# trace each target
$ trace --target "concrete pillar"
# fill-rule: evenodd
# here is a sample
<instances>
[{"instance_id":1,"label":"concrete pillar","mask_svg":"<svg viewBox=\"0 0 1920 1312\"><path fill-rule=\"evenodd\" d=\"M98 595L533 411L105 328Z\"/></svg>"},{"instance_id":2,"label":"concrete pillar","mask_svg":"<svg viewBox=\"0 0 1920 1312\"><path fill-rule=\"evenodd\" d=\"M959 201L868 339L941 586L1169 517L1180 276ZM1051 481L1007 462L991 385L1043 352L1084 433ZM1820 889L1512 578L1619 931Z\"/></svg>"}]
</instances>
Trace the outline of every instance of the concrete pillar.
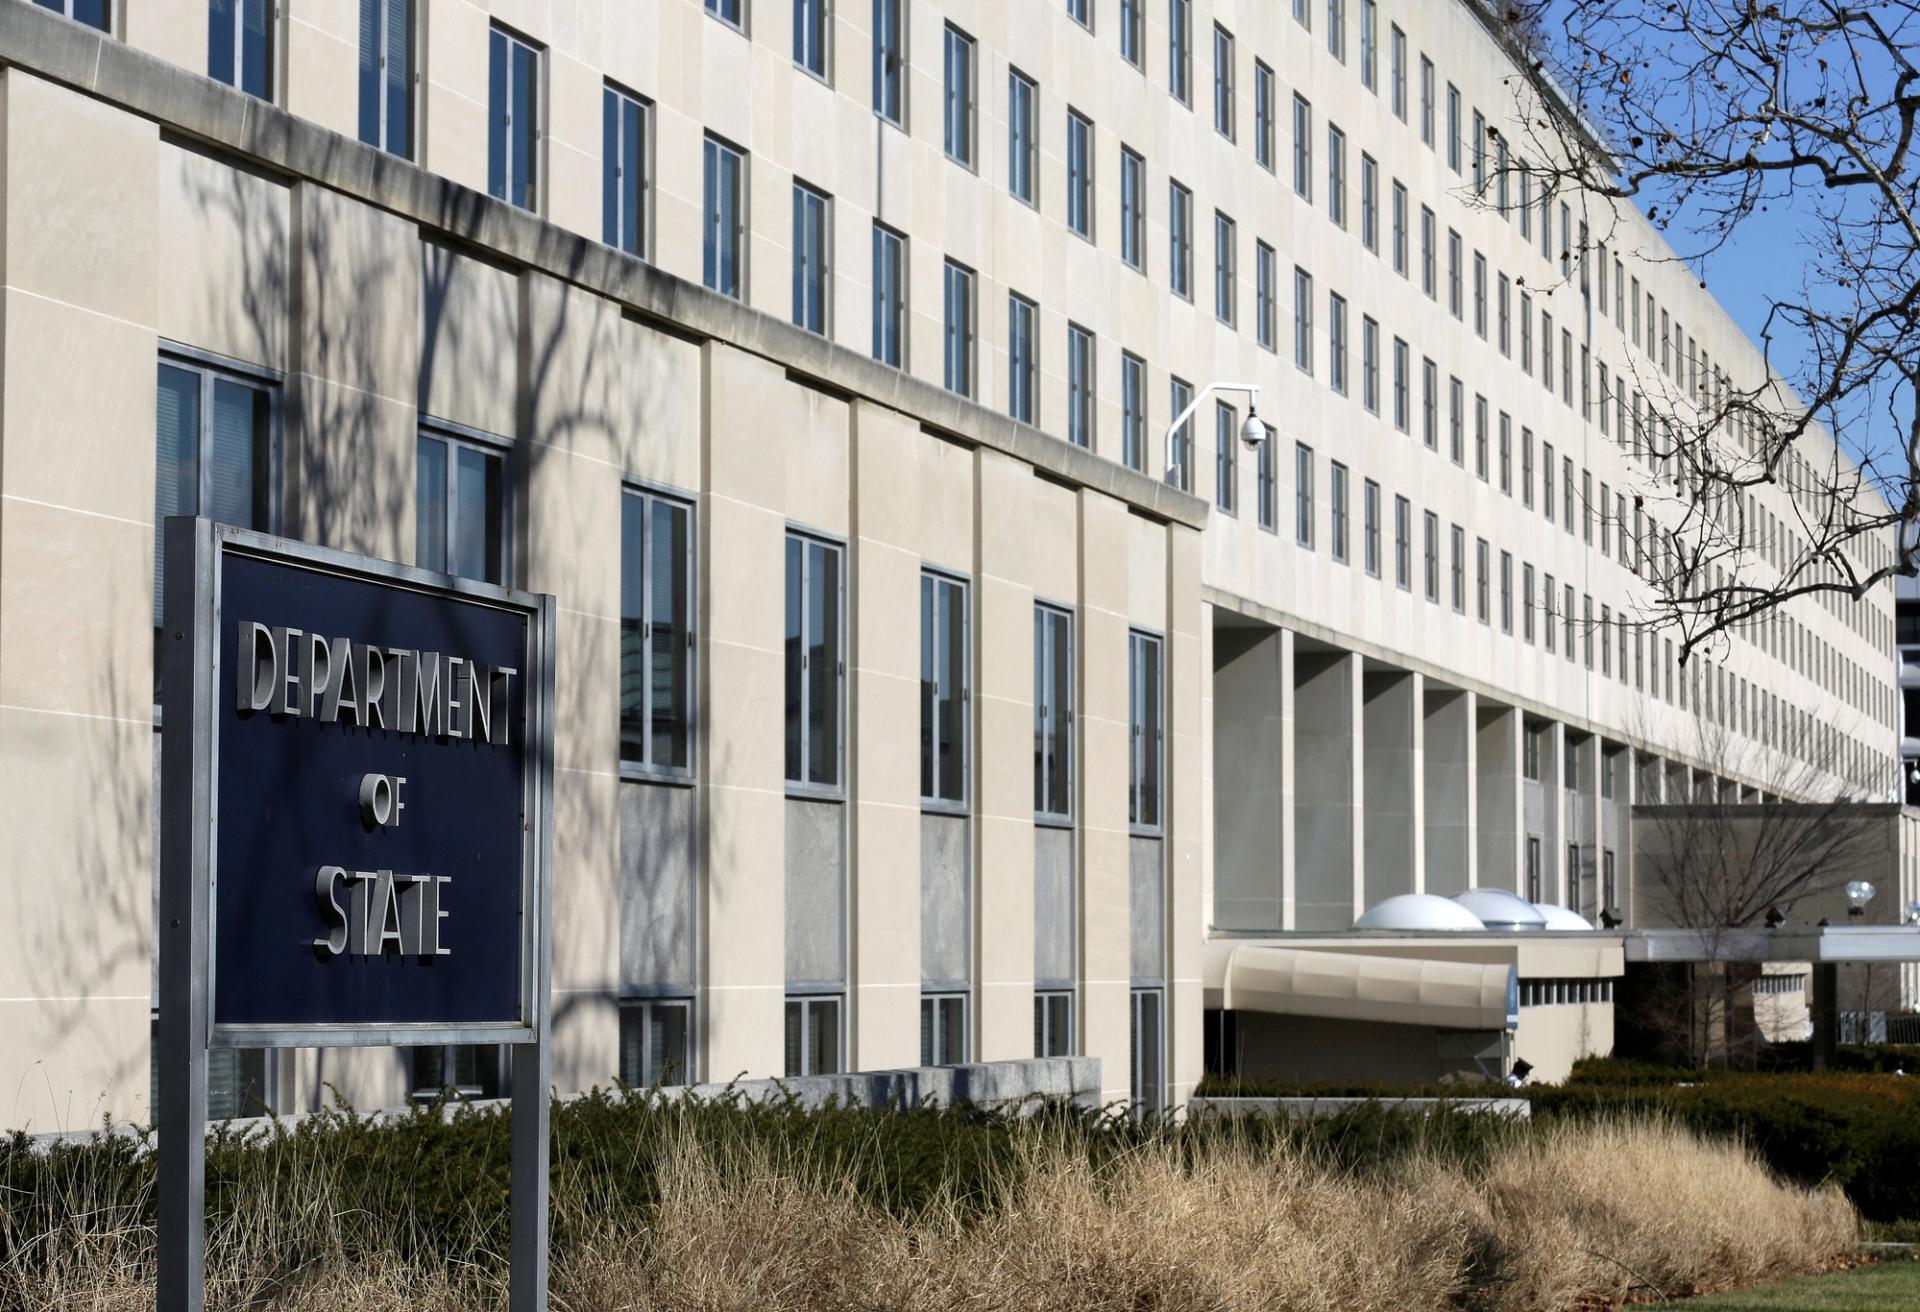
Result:
<instances>
[{"instance_id":1,"label":"concrete pillar","mask_svg":"<svg viewBox=\"0 0 1920 1312\"><path fill-rule=\"evenodd\" d=\"M1481 702L1476 706L1475 751L1475 863L1472 886L1520 890L1524 848L1522 756L1523 715L1513 707Z\"/></svg>"},{"instance_id":2,"label":"concrete pillar","mask_svg":"<svg viewBox=\"0 0 1920 1312\"><path fill-rule=\"evenodd\" d=\"M1353 900L1355 916L1386 897L1418 891L1425 879L1425 793L1423 785L1424 677L1418 673L1378 672L1363 675L1364 821L1362 827L1364 881L1356 877Z\"/></svg>"},{"instance_id":3,"label":"concrete pillar","mask_svg":"<svg viewBox=\"0 0 1920 1312\"><path fill-rule=\"evenodd\" d=\"M1233 929L1285 929L1284 849L1290 831L1289 776L1284 763L1293 736L1292 700L1293 634L1281 629L1229 627L1216 629L1213 636L1213 925Z\"/></svg>"},{"instance_id":4,"label":"concrete pillar","mask_svg":"<svg viewBox=\"0 0 1920 1312\"><path fill-rule=\"evenodd\" d=\"M1596 735L1589 734L1569 746L1576 756L1577 787L1568 796L1570 843L1578 846L1578 867L1570 871L1567 886L1568 905L1572 910L1597 922L1600 903L1598 886L1603 822L1601 799L1602 740Z\"/></svg>"},{"instance_id":5,"label":"concrete pillar","mask_svg":"<svg viewBox=\"0 0 1920 1312\"><path fill-rule=\"evenodd\" d=\"M1295 652L1295 778L1296 927L1303 929L1344 929L1350 927L1364 882L1363 804L1364 784L1361 657L1344 651Z\"/></svg>"},{"instance_id":6,"label":"concrete pillar","mask_svg":"<svg viewBox=\"0 0 1920 1312\"><path fill-rule=\"evenodd\" d=\"M1566 763L1569 746L1565 724L1554 720L1544 730L1541 754L1541 773L1543 789L1545 841L1543 845L1542 878L1539 900L1564 905L1569 876L1567 846L1571 832L1566 783Z\"/></svg>"},{"instance_id":7,"label":"concrete pillar","mask_svg":"<svg viewBox=\"0 0 1920 1312\"><path fill-rule=\"evenodd\" d=\"M1079 669L1082 699L1080 719L1081 770L1077 799L1082 814L1078 918L1081 929L1081 1052L1101 1058L1102 1101L1125 1099L1130 1095L1131 851L1128 812L1128 513L1121 504L1084 489L1078 493L1081 526Z\"/></svg>"},{"instance_id":8,"label":"concrete pillar","mask_svg":"<svg viewBox=\"0 0 1920 1312\"><path fill-rule=\"evenodd\" d=\"M1425 860L1414 890L1449 896L1474 886L1478 854L1476 836L1479 805L1477 694L1471 691L1429 688L1425 693L1422 780L1424 814Z\"/></svg>"},{"instance_id":9,"label":"concrete pillar","mask_svg":"<svg viewBox=\"0 0 1920 1312\"><path fill-rule=\"evenodd\" d=\"M1167 693L1167 807L1163 870L1167 901L1162 922L1166 929L1166 1088L1169 1106L1182 1105L1201 1076L1203 1060L1203 986L1201 960L1205 920L1201 884L1202 820L1201 758L1202 622L1200 533L1172 523L1166 527L1165 603L1168 660Z\"/></svg>"}]
</instances>

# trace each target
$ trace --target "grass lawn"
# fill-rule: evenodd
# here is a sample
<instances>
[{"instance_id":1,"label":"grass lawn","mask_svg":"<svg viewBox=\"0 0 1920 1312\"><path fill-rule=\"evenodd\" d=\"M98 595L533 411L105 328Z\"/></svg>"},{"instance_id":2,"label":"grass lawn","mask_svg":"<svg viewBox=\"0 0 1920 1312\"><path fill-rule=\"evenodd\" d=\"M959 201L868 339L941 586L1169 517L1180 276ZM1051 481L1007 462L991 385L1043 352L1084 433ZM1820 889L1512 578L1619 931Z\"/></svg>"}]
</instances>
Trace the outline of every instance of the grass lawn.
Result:
<instances>
[{"instance_id":1,"label":"grass lawn","mask_svg":"<svg viewBox=\"0 0 1920 1312\"><path fill-rule=\"evenodd\" d=\"M1920 1261L1895 1261L1838 1273L1784 1282L1736 1293L1657 1305L1653 1312L1907 1312L1920 1307Z\"/></svg>"}]
</instances>

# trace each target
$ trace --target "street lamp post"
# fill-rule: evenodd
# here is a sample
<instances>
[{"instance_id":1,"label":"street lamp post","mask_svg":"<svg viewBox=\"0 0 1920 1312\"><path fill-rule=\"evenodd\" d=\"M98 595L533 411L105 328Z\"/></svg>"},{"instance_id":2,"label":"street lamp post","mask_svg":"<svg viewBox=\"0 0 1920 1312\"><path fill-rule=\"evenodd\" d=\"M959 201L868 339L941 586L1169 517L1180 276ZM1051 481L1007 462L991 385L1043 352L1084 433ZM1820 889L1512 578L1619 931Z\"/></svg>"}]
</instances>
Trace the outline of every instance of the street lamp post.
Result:
<instances>
[{"instance_id":1,"label":"street lamp post","mask_svg":"<svg viewBox=\"0 0 1920 1312\"><path fill-rule=\"evenodd\" d=\"M1174 441L1177 433L1198 409L1207 396L1217 391L1244 392L1249 396L1249 413L1240 430L1240 438L1250 448L1256 448L1265 438L1265 428L1257 418L1258 384L1214 382L1201 389L1181 413L1176 416L1166 431L1164 443L1166 460L1165 477L1178 486L1180 465L1174 454Z\"/></svg>"}]
</instances>

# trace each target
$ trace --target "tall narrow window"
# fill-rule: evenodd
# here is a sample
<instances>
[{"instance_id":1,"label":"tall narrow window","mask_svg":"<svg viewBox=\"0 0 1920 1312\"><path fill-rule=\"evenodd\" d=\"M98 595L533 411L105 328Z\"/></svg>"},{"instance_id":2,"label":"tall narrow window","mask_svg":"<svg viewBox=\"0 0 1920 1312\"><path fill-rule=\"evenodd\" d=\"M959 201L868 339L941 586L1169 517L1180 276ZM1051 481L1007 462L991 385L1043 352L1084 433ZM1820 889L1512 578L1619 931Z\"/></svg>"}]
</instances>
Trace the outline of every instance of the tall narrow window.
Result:
<instances>
[{"instance_id":1,"label":"tall narrow window","mask_svg":"<svg viewBox=\"0 0 1920 1312\"><path fill-rule=\"evenodd\" d=\"M414 0L359 0L359 140L405 159L414 159L414 93L416 78L416 21ZM92 0L104 20L95 25L103 27L108 0Z\"/></svg>"},{"instance_id":2,"label":"tall narrow window","mask_svg":"<svg viewBox=\"0 0 1920 1312\"><path fill-rule=\"evenodd\" d=\"M1190 0L1168 0L1168 82L1170 93L1183 104L1191 105L1191 47L1192 37Z\"/></svg>"},{"instance_id":3,"label":"tall narrow window","mask_svg":"<svg viewBox=\"0 0 1920 1312\"><path fill-rule=\"evenodd\" d=\"M1421 279L1422 289L1429 299L1437 299L1437 220L1434 211L1429 207L1422 205L1421 210L1420 238L1421 242Z\"/></svg>"},{"instance_id":4,"label":"tall narrow window","mask_svg":"<svg viewBox=\"0 0 1920 1312\"><path fill-rule=\"evenodd\" d=\"M1255 154L1257 163L1270 171L1275 167L1275 77L1272 69L1263 62L1256 60L1254 67Z\"/></svg>"},{"instance_id":5,"label":"tall narrow window","mask_svg":"<svg viewBox=\"0 0 1920 1312\"><path fill-rule=\"evenodd\" d=\"M1524 564L1522 568L1521 599L1523 640L1530 645L1535 642L1535 572L1533 564Z\"/></svg>"},{"instance_id":6,"label":"tall narrow window","mask_svg":"<svg viewBox=\"0 0 1920 1312\"><path fill-rule=\"evenodd\" d=\"M1296 506L1296 544L1312 550L1315 540L1314 455L1312 447L1296 442L1295 494Z\"/></svg>"},{"instance_id":7,"label":"tall narrow window","mask_svg":"<svg viewBox=\"0 0 1920 1312\"><path fill-rule=\"evenodd\" d=\"M1189 190L1177 182L1169 181L1169 216L1168 225L1170 249L1170 289L1174 294L1192 300L1192 269L1191 250L1192 196Z\"/></svg>"},{"instance_id":8,"label":"tall narrow window","mask_svg":"<svg viewBox=\"0 0 1920 1312\"><path fill-rule=\"evenodd\" d=\"M975 45L972 38L950 25L945 28L944 51L944 148L948 157L970 168L975 166L974 128L975 116Z\"/></svg>"},{"instance_id":9,"label":"tall narrow window","mask_svg":"<svg viewBox=\"0 0 1920 1312\"><path fill-rule=\"evenodd\" d=\"M603 242L629 253L645 257L648 234L646 221L649 197L647 134L650 117L648 105L609 84L603 87Z\"/></svg>"},{"instance_id":10,"label":"tall narrow window","mask_svg":"<svg viewBox=\"0 0 1920 1312\"><path fill-rule=\"evenodd\" d=\"M785 545L785 777L789 787L836 792L842 787L844 692L843 547L809 535L788 532Z\"/></svg>"},{"instance_id":11,"label":"tall narrow window","mask_svg":"<svg viewBox=\"0 0 1920 1312\"><path fill-rule=\"evenodd\" d=\"M1380 409L1379 388L1379 326L1370 316L1362 316L1362 381L1361 394L1363 405L1368 411L1377 415Z\"/></svg>"},{"instance_id":12,"label":"tall narrow window","mask_svg":"<svg viewBox=\"0 0 1920 1312\"><path fill-rule=\"evenodd\" d=\"M1237 226L1232 219L1216 210L1214 235L1215 257L1214 283L1217 319L1230 326L1237 324Z\"/></svg>"},{"instance_id":13,"label":"tall narrow window","mask_svg":"<svg viewBox=\"0 0 1920 1312\"><path fill-rule=\"evenodd\" d=\"M1055 1057L1071 1055L1075 1047L1073 1013L1074 993L1064 989L1036 989L1034 994L1035 1010L1035 1040L1034 1055L1039 1058ZM1080 0L1084 4L1090 4L1092 0Z\"/></svg>"},{"instance_id":14,"label":"tall narrow window","mask_svg":"<svg viewBox=\"0 0 1920 1312\"><path fill-rule=\"evenodd\" d=\"M1425 599L1431 603L1438 604L1440 596L1439 571L1439 521L1436 513L1429 511L1423 514L1423 566Z\"/></svg>"},{"instance_id":15,"label":"tall narrow window","mask_svg":"<svg viewBox=\"0 0 1920 1312\"><path fill-rule=\"evenodd\" d=\"M631 488L622 496L620 656L620 761L649 772L685 776L691 772L694 647L692 620L693 570L693 506L682 500Z\"/></svg>"},{"instance_id":16,"label":"tall narrow window","mask_svg":"<svg viewBox=\"0 0 1920 1312\"><path fill-rule=\"evenodd\" d=\"M538 209L538 149L541 136L539 102L540 52L532 45L496 26L490 32L489 117L489 194L524 209Z\"/></svg>"},{"instance_id":17,"label":"tall narrow window","mask_svg":"<svg viewBox=\"0 0 1920 1312\"><path fill-rule=\"evenodd\" d=\"M1215 131L1231 140L1236 136L1235 109L1236 82L1234 68L1235 45L1233 35L1216 23L1213 35L1214 74L1213 83L1213 110Z\"/></svg>"},{"instance_id":18,"label":"tall narrow window","mask_svg":"<svg viewBox=\"0 0 1920 1312\"><path fill-rule=\"evenodd\" d=\"M1328 128L1328 199L1330 219L1343 230L1347 224L1346 171L1346 139L1344 131L1331 123Z\"/></svg>"},{"instance_id":19,"label":"tall narrow window","mask_svg":"<svg viewBox=\"0 0 1920 1312\"><path fill-rule=\"evenodd\" d=\"M1137 69L1144 68L1144 7L1148 0L1119 0L1119 44L1122 57Z\"/></svg>"},{"instance_id":20,"label":"tall narrow window","mask_svg":"<svg viewBox=\"0 0 1920 1312\"><path fill-rule=\"evenodd\" d=\"M1038 369L1037 364L1037 305L1016 294L1010 294L1008 304L1009 415L1024 423L1035 423Z\"/></svg>"},{"instance_id":21,"label":"tall narrow window","mask_svg":"<svg viewBox=\"0 0 1920 1312\"><path fill-rule=\"evenodd\" d=\"M785 1075L791 1077L838 1073L841 1069L841 997L837 995L796 995L787 997L785 1005Z\"/></svg>"},{"instance_id":22,"label":"tall narrow window","mask_svg":"<svg viewBox=\"0 0 1920 1312\"><path fill-rule=\"evenodd\" d=\"M1122 352L1121 364L1122 440L1122 461L1129 469L1144 471L1146 444L1145 415L1146 363L1132 353Z\"/></svg>"},{"instance_id":23,"label":"tall narrow window","mask_svg":"<svg viewBox=\"0 0 1920 1312\"><path fill-rule=\"evenodd\" d=\"M1450 526L1450 554L1451 602L1454 613L1466 614L1466 585L1465 563L1466 541L1464 529L1458 524Z\"/></svg>"},{"instance_id":24,"label":"tall narrow window","mask_svg":"<svg viewBox=\"0 0 1920 1312\"><path fill-rule=\"evenodd\" d=\"M1349 471L1343 463L1336 461L1330 463L1330 548L1332 559L1337 563L1344 564L1348 562L1349 496Z\"/></svg>"},{"instance_id":25,"label":"tall narrow window","mask_svg":"<svg viewBox=\"0 0 1920 1312\"><path fill-rule=\"evenodd\" d=\"M1217 508L1229 515L1238 513L1237 478L1237 436L1239 425L1235 408L1223 402L1216 402L1215 413L1216 417L1214 441L1216 454L1215 497Z\"/></svg>"},{"instance_id":26,"label":"tall narrow window","mask_svg":"<svg viewBox=\"0 0 1920 1312\"><path fill-rule=\"evenodd\" d=\"M963 580L935 571L923 571L921 578L921 794L924 805L961 810L967 805L970 693L968 584Z\"/></svg>"},{"instance_id":27,"label":"tall narrow window","mask_svg":"<svg viewBox=\"0 0 1920 1312\"><path fill-rule=\"evenodd\" d=\"M1347 395L1349 391L1347 353L1347 301L1337 293L1329 293L1329 334L1330 384L1336 393Z\"/></svg>"},{"instance_id":28,"label":"tall narrow window","mask_svg":"<svg viewBox=\"0 0 1920 1312\"><path fill-rule=\"evenodd\" d=\"M1297 368L1310 375L1314 371L1313 330L1313 281L1310 274L1296 266L1294 273L1294 357Z\"/></svg>"},{"instance_id":29,"label":"tall narrow window","mask_svg":"<svg viewBox=\"0 0 1920 1312\"><path fill-rule=\"evenodd\" d=\"M1360 181L1360 233L1363 246L1377 255L1379 250L1378 213L1378 163L1364 151L1361 156Z\"/></svg>"},{"instance_id":30,"label":"tall narrow window","mask_svg":"<svg viewBox=\"0 0 1920 1312\"><path fill-rule=\"evenodd\" d=\"M1161 1110L1164 1099L1162 1067L1163 1063L1162 1016L1163 990L1158 988L1137 988L1131 994L1130 1051L1130 1098L1135 1114L1142 1117L1151 1117Z\"/></svg>"},{"instance_id":31,"label":"tall narrow window","mask_svg":"<svg viewBox=\"0 0 1920 1312\"><path fill-rule=\"evenodd\" d=\"M874 0L873 9L872 96L874 112L882 119L898 125L904 125L906 51L904 21L905 0Z\"/></svg>"},{"instance_id":32,"label":"tall narrow window","mask_svg":"<svg viewBox=\"0 0 1920 1312\"><path fill-rule=\"evenodd\" d=\"M1162 639L1139 631L1129 632L1129 821L1134 828L1159 830L1162 817L1163 708L1162 685Z\"/></svg>"},{"instance_id":33,"label":"tall narrow window","mask_svg":"<svg viewBox=\"0 0 1920 1312\"><path fill-rule=\"evenodd\" d=\"M906 240L904 236L876 222L872 236L873 276L873 357L880 362L896 367L903 367L906 317Z\"/></svg>"},{"instance_id":34,"label":"tall narrow window","mask_svg":"<svg viewBox=\"0 0 1920 1312\"><path fill-rule=\"evenodd\" d=\"M1446 120L1447 142L1446 158L1449 168L1456 174L1461 173L1461 139L1462 133L1460 92L1450 82L1446 89Z\"/></svg>"},{"instance_id":35,"label":"tall narrow window","mask_svg":"<svg viewBox=\"0 0 1920 1312\"><path fill-rule=\"evenodd\" d=\"M1256 242L1256 337L1259 345L1268 350L1275 350L1277 343L1277 255L1273 248L1264 242Z\"/></svg>"},{"instance_id":36,"label":"tall narrow window","mask_svg":"<svg viewBox=\"0 0 1920 1312\"><path fill-rule=\"evenodd\" d=\"M1390 29L1389 45L1390 67L1390 104L1392 113L1404 124L1408 120L1407 53L1406 34L1395 24Z\"/></svg>"},{"instance_id":37,"label":"tall narrow window","mask_svg":"<svg viewBox=\"0 0 1920 1312\"><path fill-rule=\"evenodd\" d=\"M1344 64L1346 57L1345 0L1326 0L1327 18L1326 40L1329 53Z\"/></svg>"},{"instance_id":38,"label":"tall narrow window","mask_svg":"<svg viewBox=\"0 0 1920 1312\"><path fill-rule=\"evenodd\" d=\"M1360 13L1360 74L1362 85L1377 94L1378 17L1377 0L1361 0Z\"/></svg>"},{"instance_id":39,"label":"tall narrow window","mask_svg":"<svg viewBox=\"0 0 1920 1312\"><path fill-rule=\"evenodd\" d=\"M1013 196L1030 204L1034 203L1038 152L1037 132L1038 90L1034 82L1018 71L1010 71L1008 78L1008 189Z\"/></svg>"},{"instance_id":40,"label":"tall narrow window","mask_svg":"<svg viewBox=\"0 0 1920 1312\"><path fill-rule=\"evenodd\" d=\"M829 264L829 197L797 181L792 190L793 220L793 322L809 331L824 335L828 329L830 275Z\"/></svg>"},{"instance_id":41,"label":"tall narrow window","mask_svg":"<svg viewBox=\"0 0 1920 1312\"><path fill-rule=\"evenodd\" d=\"M1135 152L1124 147L1121 151L1121 256L1124 263L1138 270L1145 270L1145 160Z\"/></svg>"},{"instance_id":42,"label":"tall narrow window","mask_svg":"<svg viewBox=\"0 0 1920 1312\"><path fill-rule=\"evenodd\" d=\"M1091 239L1093 235L1093 124L1077 111L1069 110L1067 120L1067 221L1069 229L1077 235Z\"/></svg>"},{"instance_id":43,"label":"tall narrow window","mask_svg":"<svg viewBox=\"0 0 1920 1312\"><path fill-rule=\"evenodd\" d=\"M1313 169L1312 148L1312 109L1310 103L1296 94L1293 99L1293 185L1297 194L1308 202L1312 202L1312 173Z\"/></svg>"},{"instance_id":44,"label":"tall narrow window","mask_svg":"<svg viewBox=\"0 0 1920 1312\"><path fill-rule=\"evenodd\" d=\"M1396 430L1402 433L1410 433L1410 346L1404 339L1395 338L1393 345L1393 420Z\"/></svg>"},{"instance_id":45,"label":"tall narrow window","mask_svg":"<svg viewBox=\"0 0 1920 1312\"><path fill-rule=\"evenodd\" d=\"M1394 500L1395 564L1395 583L1400 590L1411 590L1411 505L1408 499L1397 495Z\"/></svg>"},{"instance_id":46,"label":"tall narrow window","mask_svg":"<svg viewBox=\"0 0 1920 1312\"><path fill-rule=\"evenodd\" d=\"M262 99L273 99L277 5L271 0L209 0L208 41L208 76Z\"/></svg>"},{"instance_id":47,"label":"tall narrow window","mask_svg":"<svg viewBox=\"0 0 1920 1312\"><path fill-rule=\"evenodd\" d=\"M974 359L974 275L970 269L948 259L944 272L944 386L950 391L969 397L973 396Z\"/></svg>"},{"instance_id":48,"label":"tall narrow window","mask_svg":"<svg viewBox=\"0 0 1920 1312\"><path fill-rule=\"evenodd\" d=\"M1272 429L1263 425L1265 431L1256 450L1256 474L1257 520L1259 528L1272 532L1277 530L1277 486L1275 441Z\"/></svg>"},{"instance_id":49,"label":"tall narrow window","mask_svg":"<svg viewBox=\"0 0 1920 1312\"><path fill-rule=\"evenodd\" d=\"M1448 233L1448 310L1456 320L1464 320L1464 290L1463 243L1459 231L1450 229Z\"/></svg>"},{"instance_id":50,"label":"tall narrow window","mask_svg":"<svg viewBox=\"0 0 1920 1312\"><path fill-rule=\"evenodd\" d=\"M746 0L705 0L705 10L729 25L739 28L744 26L743 6Z\"/></svg>"},{"instance_id":51,"label":"tall narrow window","mask_svg":"<svg viewBox=\"0 0 1920 1312\"><path fill-rule=\"evenodd\" d=\"M1422 143L1431 149L1435 145L1435 67L1429 58L1423 55L1420 59L1420 132Z\"/></svg>"},{"instance_id":52,"label":"tall narrow window","mask_svg":"<svg viewBox=\"0 0 1920 1312\"><path fill-rule=\"evenodd\" d=\"M1403 277L1409 277L1408 201L1408 192L1404 185L1396 180L1391 185L1392 262L1394 271Z\"/></svg>"},{"instance_id":53,"label":"tall narrow window","mask_svg":"<svg viewBox=\"0 0 1920 1312\"><path fill-rule=\"evenodd\" d=\"M828 75L828 45L830 29L829 0L793 0L793 63L813 75L823 79Z\"/></svg>"},{"instance_id":54,"label":"tall narrow window","mask_svg":"<svg viewBox=\"0 0 1920 1312\"><path fill-rule=\"evenodd\" d=\"M1438 430L1438 365L1430 358L1423 358L1423 443L1429 450L1437 450Z\"/></svg>"},{"instance_id":55,"label":"tall narrow window","mask_svg":"<svg viewBox=\"0 0 1920 1312\"><path fill-rule=\"evenodd\" d=\"M1068 15L1083 26L1091 30L1093 25L1093 0L1067 0L1067 9Z\"/></svg>"},{"instance_id":56,"label":"tall narrow window","mask_svg":"<svg viewBox=\"0 0 1920 1312\"><path fill-rule=\"evenodd\" d=\"M1473 193L1476 198L1485 197L1487 182L1486 121L1482 112L1476 109L1472 113L1471 174Z\"/></svg>"},{"instance_id":57,"label":"tall narrow window","mask_svg":"<svg viewBox=\"0 0 1920 1312\"><path fill-rule=\"evenodd\" d=\"M745 170L743 154L710 135L704 142L704 221L703 280L706 287L736 299L743 295L744 205Z\"/></svg>"},{"instance_id":58,"label":"tall narrow window","mask_svg":"<svg viewBox=\"0 0 1920 1312\"><path fill-rule=\"evenodd\" d=\"M1074 775L1074 662L1072 613L1054 606L1038 604L1034 612L1034 807L1037 816L1058 821L1069 821L1073 815L1072 794Z\"/></svg>"},{"instance_id":59,"label":"tall narrow window","mask_svg":"<svg viewBox=\"0 0 1920 1312\"><path fill-rule=\"evenodd\" d=\"M1464 385L1458 377L1449 377L1449 456L1455 465L1464 465L1464 445L1465 400Z\"/></svg>"},{"instance_id":60,"label":"tall narrow window","mask_svg":"<svg viewBox=\"0 0 1920 1312\"><path fill-rule=\"evenodd\" d=\"M1094 336L1079 325L1068 324L1068 440L1079 447L1091 447L1093 443L1094 422L1095 368Z\"/></svg>"},{"instance_id":61,"label":"tall narrow window","mask_svg":"<svg viewBox=\"0 0 1920 1312\"><path fill-rule=\"evenodd\" d=\"M1166 480L1183 490L1191 491L1192 486L1192 436L1193 428L1191 416L1187 416L1172 432L1170 464L1165 473ZM1176 376L1170 379L1170 414L1177 417L1185 414L1193 399L1193 386Z\"/></svg>"},{"instance_id":62,"label":"tall narrow window","mask_svg":"<svg viewBox=\"0 0 1920 1312\"><path fill-rule=\"evenodd\" d=\"M422 429L417 440L416 467L417 506L415 564L421 568L502 585L512 582L506 449L493 443L473 440L436 426Z\"/></svg>"}]
</instances>

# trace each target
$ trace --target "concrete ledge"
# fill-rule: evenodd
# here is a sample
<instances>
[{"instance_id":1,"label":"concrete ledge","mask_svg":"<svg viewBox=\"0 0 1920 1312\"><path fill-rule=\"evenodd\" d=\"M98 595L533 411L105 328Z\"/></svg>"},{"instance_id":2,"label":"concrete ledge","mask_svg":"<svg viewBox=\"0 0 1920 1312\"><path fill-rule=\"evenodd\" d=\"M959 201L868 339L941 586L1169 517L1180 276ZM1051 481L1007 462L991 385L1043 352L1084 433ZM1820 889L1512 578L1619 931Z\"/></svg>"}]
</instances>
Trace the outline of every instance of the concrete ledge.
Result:
<instances>
[{"instance_id":1,"label":"concrete ledge","mask_svg":"<svg viewBox=\"0 0 1920 1312\"><path fill-rule=\"evenodd\" d=\"M1427 1097L1386 1098L1354 1097L1210 1097L1194 1096L1189 1101L1189 1116L1214 1115L1230 1117L1259 1116L1283 1116L1288 1119L1309 1120L1331 1117L1363 1105L1376 1104L1389 1110L1428 1114L1442 1106L1454 1112L1495 1116L1519 1120L1531 1120L1531 1102L1523 1098L1495 1097L1466 1097L1450 1099Z\"/></svg>"},{"instance_id":2,"label":"concrete ledge","mask_svg":"<svg viewBox=\"0 0 1920 1312\"><path fill-rule=\"evenodd\" d=\"M847 394L864 398L963 440L1004 452L1065 482L1106 494L1158 519L1204 529L1208 502L840 345L541 218L107 36L24 0L0 0L0 63L72 88L160 124L161 128L248 158L285 178L308 180L417 222L428 234L487 250L499 259L543 273L620 303L636 314L700 338L718 340L765 358Z\"/></svg>"}]
</instances>

